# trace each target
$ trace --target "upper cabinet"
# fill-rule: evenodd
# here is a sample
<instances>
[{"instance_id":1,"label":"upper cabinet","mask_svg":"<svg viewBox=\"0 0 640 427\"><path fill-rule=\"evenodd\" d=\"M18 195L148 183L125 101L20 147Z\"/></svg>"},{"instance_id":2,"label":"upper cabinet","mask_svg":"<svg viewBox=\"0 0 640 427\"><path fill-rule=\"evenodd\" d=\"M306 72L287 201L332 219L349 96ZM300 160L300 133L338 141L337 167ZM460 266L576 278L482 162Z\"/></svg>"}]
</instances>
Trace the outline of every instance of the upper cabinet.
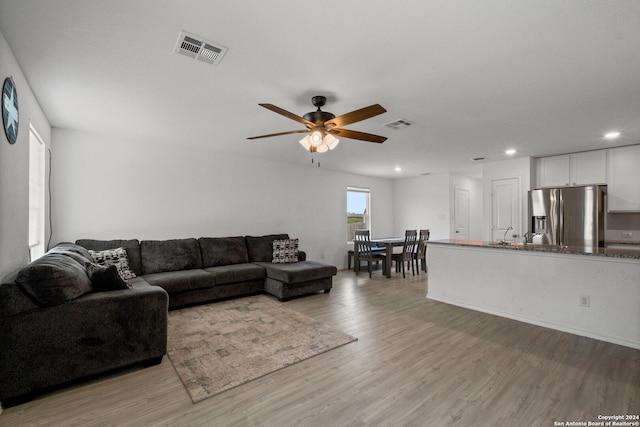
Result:
<instances>
[{"instance_id":1,"label":"upper cabinet","mask_svg":"<svg viewBox=\"0 0 640 427\"><path fill-rule=\"evenodd\" d=\"M611 212L640 212L640 145L635 145L626 147L612 148L608 150L608 172L607 176L608 192L608 210Z\"/></svg>"},{"instance_id":2,"label":"upper cabinet","mask_svg":"<svg viewBox=\"0 0 640 427\"><path fill-rule=\"evenodd\" d=\"M607 184L607 154L606 150L593 151L571 154L571 167L572 185Z\"/></svg>"},{"instance_id":3,"label":"upper cabinet","mask_svg":"<svg viewBox=\"0 0 640 427\"><path fill-rule=\"evenodd\" d=\"M571 164L570 155L562 155L558 156L545 157L537 159L537 187L556 187L569 185L571 179L570 166Z\"/></svg>"},{"instance_id":4,"label":"upper cabinet","mask_svg":"<svg viewBox=\"0 0 640 427\"><path fill-rule=\"evenodd\" d=\"M607 154L606 150L591 151L557 156L544 157L537 159L537 187L555 187L579 185L602 184L607 184Z\"/></svg>"}]
</instances>

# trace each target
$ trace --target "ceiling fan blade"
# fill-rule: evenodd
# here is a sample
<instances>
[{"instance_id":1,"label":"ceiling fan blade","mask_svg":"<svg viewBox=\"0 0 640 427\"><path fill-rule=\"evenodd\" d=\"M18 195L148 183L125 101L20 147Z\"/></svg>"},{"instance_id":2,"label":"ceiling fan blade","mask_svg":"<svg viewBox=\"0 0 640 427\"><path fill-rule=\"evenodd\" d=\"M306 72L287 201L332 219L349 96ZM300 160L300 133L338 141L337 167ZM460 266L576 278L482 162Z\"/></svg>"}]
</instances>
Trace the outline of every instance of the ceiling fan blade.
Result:
<instances>
[{"instance_id":1,"label":"ceiling fan blade","mask_svg":"<svg viewBox=\"0 0 640 427\"><path fill-rule=\"evenodd\" d=\"M274 105L266 103L259 104L259 105L279 114L303 124L309 128L316 126L316 124L305 119L295 114Z\"/></svg>"},{"instance_id":2,"label":"ceiling fan blade","mask_svg":"<svg viewBox=\"0 0 640 427\"><path fill-rule=\"evenodd\" d=\"M309 132L308 128L303 130L299 130L282 132L278 133L263 135L251 137L246 138L251 140L256 139L270 137L283 135L301 133L307 133Z\"/></svg>"},{"instance_id":3,"label":"ceiling fan blade","mask_svg":"<svg viewBox=\"0 0 640 427\"><path fill-rule=\"evenodd\" d=\"M378 115L386 112L387 110L378 104L375 104L370 106L359 109L336 117L332 119L325 122L325 126L341 127L350 124L364 120Z\"/></svg>"},{"instance_id":4,"label":"ceiling fan blade","mask_svg":"<svg viewBox=\"0 0 640 427\"><path fill-rule=\"evenodd\" d=\"M363 132L345 129L334 128L330 130L330 133L346 138L360 140L369 142L382 143L387 140L387 137L371 134Z\"/></svg>"}]
</instances>

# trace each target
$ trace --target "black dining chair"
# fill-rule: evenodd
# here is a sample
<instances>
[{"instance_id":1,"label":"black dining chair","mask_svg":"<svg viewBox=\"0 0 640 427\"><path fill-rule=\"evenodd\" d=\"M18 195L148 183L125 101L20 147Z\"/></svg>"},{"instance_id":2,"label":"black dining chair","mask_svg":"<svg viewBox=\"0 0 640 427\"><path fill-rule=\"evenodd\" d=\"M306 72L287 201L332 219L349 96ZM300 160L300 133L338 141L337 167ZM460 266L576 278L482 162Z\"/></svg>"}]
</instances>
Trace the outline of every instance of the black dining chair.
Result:
<instances>
[{"instance_id":1,"label":"black dining chair","mask_svg":"<svg viewBox=\"0 0 640 427\"><path fill-rule=\"evenodd\" d=\"M429 239L430 233L429 229L420 229L419 234L417 248L415 255L416 267L419 276L420 270L427 271L426 260L427 242Z\"/></svg>"},{"instance_id":2,"label":"black dining chair","mask_svg":"<svg viewBox=\"0 0 640 427\"><path fill-rule=\"evenodd\" d=\"M405 240L403 245L403 249L401 253L393 254L392 258L396 263L396 268L401 265L402 274L405 279L405 263L411 263L412 274L415 275L414 262L415 256L415 252L417 241L417 230L405 230Z\"/></svg>"},{"instance_id":3,"label":"black dining chair","mask_svg":"<svg viewBox=\"0 0 640 427\"><path fill-rule=\"evenodd\" d=\"M386 253L372 250L372 244L370 240L370 230L355 230L354 237L354 267L357 276L360 269L361 261L367 261L368 273L369 271L369 277L372 277L372 266L374 261L386 260ZM383 274L386 274L386 270L384 267L385 263L383 261Z\"/></svg>"}]
</instances>

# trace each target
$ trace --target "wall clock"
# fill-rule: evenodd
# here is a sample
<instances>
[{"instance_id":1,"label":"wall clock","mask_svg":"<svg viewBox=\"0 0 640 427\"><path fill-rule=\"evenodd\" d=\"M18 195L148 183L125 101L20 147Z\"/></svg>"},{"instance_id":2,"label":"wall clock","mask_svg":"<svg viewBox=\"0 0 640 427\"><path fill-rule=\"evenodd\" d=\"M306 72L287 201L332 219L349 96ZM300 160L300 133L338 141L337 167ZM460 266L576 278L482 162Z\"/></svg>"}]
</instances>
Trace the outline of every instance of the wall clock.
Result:
<instances>
[{"instance_id":1,"label":"wall clock","mask_svg":"<svg viewBox=\"0 0 640 427\"><path fill-rule=\"evenodd\" d=\"M14 82L11 77L7 77L4 82L2 93L2 113L4 132L10 144L14 144L17 139L19 119L19 111L17 94Z\"/></svg>"}]
</instances>

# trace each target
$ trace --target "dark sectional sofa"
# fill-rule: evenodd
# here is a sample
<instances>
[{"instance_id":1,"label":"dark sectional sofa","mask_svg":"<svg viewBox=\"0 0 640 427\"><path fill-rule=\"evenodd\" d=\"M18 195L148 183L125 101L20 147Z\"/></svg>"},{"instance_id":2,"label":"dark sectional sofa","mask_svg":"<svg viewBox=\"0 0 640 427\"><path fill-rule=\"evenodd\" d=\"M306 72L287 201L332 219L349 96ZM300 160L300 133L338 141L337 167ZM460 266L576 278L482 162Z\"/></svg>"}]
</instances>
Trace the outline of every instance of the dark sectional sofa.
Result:
<instances>
[{"instance_id":1,"label":"dark sectional sofa","mask_svg":"<svg viewBox=\"0 0 640 427\"><path fill-rule=\"evenodd\" d=\"M59 245L0 284L0 401L5 407L18 403L47 388L141 362L147 365L159 363L167 349L167 309L191 305L226 298L266 292L282 300L319 291L330 292L332 285L332 276L337 274L337 267L306 260L306 253L298 251L299 263L272 263L273 241L290 238L285 233L265 236L246 236L155 241L151 240L80 240ZM130 270L137 275L124 283L114 267L95 266L91 251L111 250L124 247Z\"/></svg>"},{"instance_id":2,"label":"dark sectional sofa","mask_svg":"<svg viewBox=\"0 0 640 427\"><path fill-rule=\"evenodd\" d=\"M161 240L109 240L77 240L76 244L91 250L102 250L122 247L126 249L131 270L148 283L163 288L169 295L169 309L215 300L263 292L273 295L282 300L318 291L331 292L332 278L337 272L337 267L313 261L306 261L306 252L298 251L299 263L273 263L273 241L289 239L288 234L274 234L264 236L246 236Z\"/></svg>"}]
</instances>

